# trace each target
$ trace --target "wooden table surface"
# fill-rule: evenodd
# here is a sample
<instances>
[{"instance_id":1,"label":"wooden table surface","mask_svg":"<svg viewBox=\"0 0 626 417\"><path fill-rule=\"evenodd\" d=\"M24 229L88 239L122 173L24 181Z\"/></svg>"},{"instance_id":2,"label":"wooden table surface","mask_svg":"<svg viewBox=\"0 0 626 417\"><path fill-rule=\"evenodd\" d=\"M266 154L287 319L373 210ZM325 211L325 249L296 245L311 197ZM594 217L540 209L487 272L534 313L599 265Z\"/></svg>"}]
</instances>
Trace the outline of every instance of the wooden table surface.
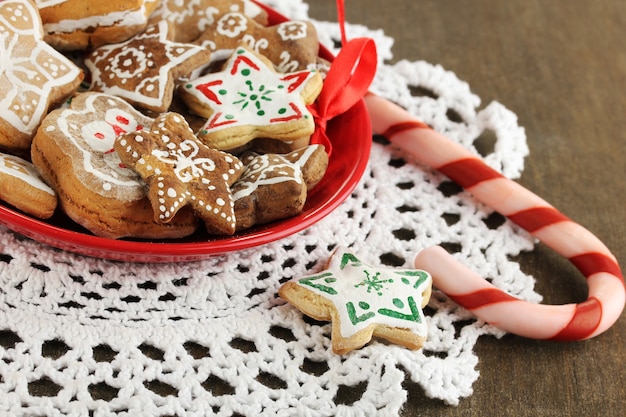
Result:
<instances>
[{"instance_id":1,"label":"wooden table surface","mask_svg":"<svg viewBox=\"0 0 626 417\"><path fill-rule=\"evenodd\" d=\"M626 11L624 0L509 0L505 1L489 0L359 0L346 2L348 22L363 24L372 29L383 29L387 35L394 38L394 59L421 60L441 65L469 84L472 91L481 98L483 107L495 99L515 113L526 132L530 151L520 183L545 199L598 236L614 252L623 270L626 262ZM499 339L484 336L477 344L480 376L474 387L474 394L454 407L426 398L418 385L407 383L410 392L403 416L626 416L626 317L625 313L612 329L596 338L585 342L557 343L534 341L512 336ZM522 268L537 279L536 289L548 304L579 302L587 297L585 280L567 261L544 246L539 244L536 249L520 257ZM322 20L336 20L335 0L310 0L310 17Z\"/></svg>"}]
</instances>

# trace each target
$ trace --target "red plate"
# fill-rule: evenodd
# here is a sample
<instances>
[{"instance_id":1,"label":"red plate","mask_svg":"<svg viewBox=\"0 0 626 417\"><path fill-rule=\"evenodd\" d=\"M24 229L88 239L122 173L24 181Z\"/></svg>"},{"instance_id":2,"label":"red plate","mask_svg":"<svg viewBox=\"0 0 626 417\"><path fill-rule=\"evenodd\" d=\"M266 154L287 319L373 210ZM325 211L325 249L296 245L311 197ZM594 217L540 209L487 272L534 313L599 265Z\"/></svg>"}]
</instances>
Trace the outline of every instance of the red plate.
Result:
<instances>
[{"instance_id":1,"label":"red plate","mask_svg":"<svg viewBox=\"0 0 626 417\"><path fill-rule=\"evenodd\" d=\"M351 194L366 168L370 153L372 134L369 115L362 99L349 111L328 122L327 133L333 147L327 171L323 179L309 194L303 212L298 216L245 231L228 238L213 238L200 231L186 239L155 241L117 240L94 236L60 213L45 221L38 220L0 203L0 223L21 234L48 245L83 255L116 260L136 262L178 262L204 259L213 255L250 248L277 240L301 231L317 222L333 211ZM272 10L268 10L271 24L276 24L287 19ZM320 56L329 60L333 57L327 50L321 49Z\"/></svg>"}]
</instances>

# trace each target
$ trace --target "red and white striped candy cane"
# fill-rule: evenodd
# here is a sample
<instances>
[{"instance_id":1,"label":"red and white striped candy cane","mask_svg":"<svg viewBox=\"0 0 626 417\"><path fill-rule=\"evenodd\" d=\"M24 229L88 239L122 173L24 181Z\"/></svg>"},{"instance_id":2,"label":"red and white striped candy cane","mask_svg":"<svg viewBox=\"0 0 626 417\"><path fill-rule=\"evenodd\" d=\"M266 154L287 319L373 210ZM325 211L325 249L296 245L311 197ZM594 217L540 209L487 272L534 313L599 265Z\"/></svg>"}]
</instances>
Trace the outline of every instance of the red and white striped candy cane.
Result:
<instances>
[{"instance_id":1,"label":"red and white striped candy cane","mask_svg":"<svg viewBox=\"0 0 626 417\"><path fill-rule=\"evenodd\" d=\"M442 248L434 247L423 250L415 259L415 267L431 272L433 284L456 302L487 322L508 332L529 338L553 340L582 340L596 336L611 327L622 313L626 299L626 289L620 268L615 258L606 246L589 231L565 216L547 202L517 183L505 177L488 166L468 150L446 138L415 118L402 108L374 94L368 94L365 99L370 115L374 132L382 135L421 162L437 170L469 191L475 198L504 215L573 263L586 278L589 289L588 300L578 304L554 305L539 305L520 300L500 290L458 262Z\"/></svg>"}]
</instances>

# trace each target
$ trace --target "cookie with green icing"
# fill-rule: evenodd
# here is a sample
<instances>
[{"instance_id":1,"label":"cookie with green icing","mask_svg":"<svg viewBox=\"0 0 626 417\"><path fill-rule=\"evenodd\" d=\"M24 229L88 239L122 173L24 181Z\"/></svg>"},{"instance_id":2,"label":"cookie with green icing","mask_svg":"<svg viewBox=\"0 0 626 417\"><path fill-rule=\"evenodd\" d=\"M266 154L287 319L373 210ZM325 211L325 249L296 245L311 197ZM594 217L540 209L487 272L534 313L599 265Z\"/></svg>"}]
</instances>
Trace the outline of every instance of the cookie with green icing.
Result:
<instances>
[{"instance_id":1,"label":"cookie with green icing","mask_svg":"<svg viewBox=\"0 0 626 417\"><path fill-rule=\"evenodd\" d=\"M192 112L205 118L206 122L197 134L198 138L209 146L223 150L230 150L241 146L256 138L268 138L285 141L291 141L311 136L315 129L315 121L307 106L313 103L321 91L323 81L321 74L314 70L307 70L285 73L276 72L271 61L242 46L237 48L220 72L210 73L184 84L180 89L181 96Z\"/></svg>"},{"instance_id":2,"label":"cookie with green icing","mask_svg":"<svg viewBox=\"0 0 626 417\"><path fill-rule=\"evenodd\" d=\"M373 336L413 349L420 349L426 340L428 328L422 309L428 302L431 293L432 279L429 273L422 270L385 268L372 266L364 263L352 252L339 247L332 255L325 270L313 275L295 279L280 286L279 295L307 315L317 320L332 321L331 347L335 353L342 354L361 347L368 343Z\"/></svg>"}]
</instances>

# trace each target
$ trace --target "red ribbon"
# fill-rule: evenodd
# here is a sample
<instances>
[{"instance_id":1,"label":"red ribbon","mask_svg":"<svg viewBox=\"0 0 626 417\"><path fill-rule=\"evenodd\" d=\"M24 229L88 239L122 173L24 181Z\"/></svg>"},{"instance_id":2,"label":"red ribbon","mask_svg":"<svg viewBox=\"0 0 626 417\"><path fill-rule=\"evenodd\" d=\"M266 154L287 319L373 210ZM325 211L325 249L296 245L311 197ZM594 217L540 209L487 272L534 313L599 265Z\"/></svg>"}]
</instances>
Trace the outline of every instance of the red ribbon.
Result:
<instances>
[{"instance_id":1,"label":"red ribbon","mask_svg":"<svg viewBox=\"0 0 626 417\"><path fill-rule=\"evenodd\" d=\"M334 58L325 79L323 88L315 103L308 107L315 119L316 129L311 138L311 143L324 145L329 156L332 150L332 145L326 133L327 122L333 118L347 111L360 100L364 97L375 75L377 67L377 55L374 40L367 38L356 38L346 42L345 27L345 17L343 0L337 0L338 18L341 30L342 42L342 48L338 55Z\"/></svg>"}]
</instances>

